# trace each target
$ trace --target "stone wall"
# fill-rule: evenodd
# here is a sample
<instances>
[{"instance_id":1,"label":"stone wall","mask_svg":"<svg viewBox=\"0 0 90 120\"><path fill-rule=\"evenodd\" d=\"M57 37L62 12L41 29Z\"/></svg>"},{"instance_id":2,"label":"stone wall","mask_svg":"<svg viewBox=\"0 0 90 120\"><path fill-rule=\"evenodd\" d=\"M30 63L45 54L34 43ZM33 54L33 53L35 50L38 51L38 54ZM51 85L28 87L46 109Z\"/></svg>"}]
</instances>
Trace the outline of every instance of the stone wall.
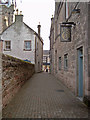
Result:
<instances>
[{"instance_id":1,"label":"stone wall","mask_svg":"<svg viewBox=\"0 0 90 120\"><path fill-rule=\"evenodd\" d=\"M0 34L2 31L2 6L0 4Z\"/></svg>"},{"instance_id":2,"label":"stone wall","mask_svg":"<svg viewBox=\"0 0 90 120\"><path fill-rule=\"evenodd\" d=\"M2 54L0 52L0 120L1 120L2 116Z\"/></svg>"},{"instance_id":3,"label":"stone wall","mask_svg":"<svg viewBox=\"0 0 90 120\"><path fill-rule=\"evenodd\" d=\"M13 97L18 91L21 87L34 73L34 65L30 63L22 61L22 60L6 55L2 55L2 67L3 65L2 72L2 97L3 101L2 99L3 107L4 107L8 104Z\"/></svg>"},{"instance_id":4,"label":"stone wall","mask_svg":"<svg viewBox=\"0 0 90 120\"><path fill-rule=\"evenodd\" d=\"M71 42L62 42L60 41L60 37L57 38L55 45L55 50L57 50L57 64L58 63L56 67L57 72L56 76L61 80L62 80L63 83L72 90L73 93L78 96L78 49L82 47L83 47L83 95L89 94L87 92L88 87L87 89L87 82L88 84L87 79L88 79L87 76L87 68L88 64L86 64L87 62L87 47L88 49L87 43L88 39L87 32L88 28L87 30L87 14L88 16L87 11L88 10L84 8L87 8L87 3L79 3L78 5L78 9L80 9L80 13L76 14L72 14L70 18L68 20L69 22L73 22L77 25L73 26L72 25L71 32ZM60 14L59 14L57 22L58 24L63 22L64 20L65 22L65 19L62 14L66 13L65 12L64 9L65 11L65 5L63 4ZM66 71L64 68L64 55L67 54L68 54L68 68ZM74 5L75 7L77 3L70 3L68 4L70 9L72 10L70 11L68 12L70 12L74 9ZM58 69L59 60L58 58L61 57L62 65L61 70ZM60 33L60 29L58 29L58 34Z\"/></svg>"},{"instance_id":5,"label":"stone wall","mask_svg":"<svg viewBox=\"0 0 90 120\"><path fill-rule=\"evenodd\" d=\"M86 96L90 96L90 91L89 86L90 86L88 74L90 74L88 67L89 67L89 58L88 51L90 47L89 46L89 42L87 41L90 41L89 36L89 21L90 23L89 16L89 9L90 5L87 3L81 3L81 2L77 4L75 1L75 3L71 2L72 3L68 3L69 9L69 14L68 19L65 19L65 3L62 4L60 8L59 13L57 12L55 12L59 14L55 14L54 19L54 27L55 25L55 20L57 23L57 34L54 34L55 38L55 40L54 44L53 45L53 49L51 49L52 54L53 58L52 64L51 65L52 69L51 73L53 74L59 79L77 96L79 96L79 90L80 86L79 83L80 81L79 76L80 76L79 72L79 68L80 64L78 60L79 60L78 50L79 51L81 47L83 50L82 55L83 53L83 86L82 84L83 90L83 98ZM77 25L71 27L71 42L61 42L60 31L60 23L65 22L65 21L72 22L73 22ZM80 13L72 13L72 12L76 5L78 10L79 9L80 9ZM68 66L66 70L65 68L65 59L64 57L67 53L67 62ZM61 57L61 67L59 70L59 57ZM51 41L53 41L52 38L51 38ZM54 74L53 72L54 70ZM55 27L54 28L55 30Z\"/></svg>"}]
</instances>

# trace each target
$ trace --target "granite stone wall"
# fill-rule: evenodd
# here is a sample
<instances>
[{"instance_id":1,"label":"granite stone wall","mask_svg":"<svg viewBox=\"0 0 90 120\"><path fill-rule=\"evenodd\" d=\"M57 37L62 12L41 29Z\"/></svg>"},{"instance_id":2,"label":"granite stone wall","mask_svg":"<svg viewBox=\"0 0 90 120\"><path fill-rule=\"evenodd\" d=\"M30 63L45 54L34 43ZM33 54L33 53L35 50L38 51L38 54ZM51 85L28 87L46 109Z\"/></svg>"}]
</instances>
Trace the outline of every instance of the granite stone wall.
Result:
<instances>
[{"instance_id":1,"label":"granite stone wall","mask_svg":"<svg viewBox=\"0 0 90 120\"><path fill-rule=\"evenodd\" d=\"M3 65L2 72L2 100L3 108L8 104L13 97L18 91L27 80L31 78L31 77L34 73L35 69L34 71L34 65L30 63L22 61L22 60L6 55L2 55L2 67Z\"/></svg>"}]
</instances>

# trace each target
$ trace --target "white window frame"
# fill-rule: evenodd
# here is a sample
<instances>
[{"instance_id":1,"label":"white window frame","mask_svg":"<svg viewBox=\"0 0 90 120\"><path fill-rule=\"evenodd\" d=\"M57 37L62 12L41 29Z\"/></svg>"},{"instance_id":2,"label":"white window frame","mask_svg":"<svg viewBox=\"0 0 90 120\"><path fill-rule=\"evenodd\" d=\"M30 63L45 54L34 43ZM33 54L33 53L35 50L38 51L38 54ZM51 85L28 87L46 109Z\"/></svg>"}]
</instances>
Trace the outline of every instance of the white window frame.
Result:
<instances>
[{"instance_id":1,"label":"white window frame","mask_svg":"<svg viewBox=\"0 0 90 120\"><path fill-rule=\"evenodd\" d=\"M5 49L3 50L7 51L10 51L11 49L11 41L5 41ZM6 44L9 42L10 42L10 44Z\"/></svg>"},{"instance_id":2,"label":"white window frame","mask_svg":"<svg viewBox=\"0 0 90 120\"><path fill-rule=\"evenodd\" d=\"M31 40L25 40L24 43L24 50L27 51L31 51ZM30 47L28 47L30 48L26 47L26 42L30 42Z\"/></svg>"}]
</instances>

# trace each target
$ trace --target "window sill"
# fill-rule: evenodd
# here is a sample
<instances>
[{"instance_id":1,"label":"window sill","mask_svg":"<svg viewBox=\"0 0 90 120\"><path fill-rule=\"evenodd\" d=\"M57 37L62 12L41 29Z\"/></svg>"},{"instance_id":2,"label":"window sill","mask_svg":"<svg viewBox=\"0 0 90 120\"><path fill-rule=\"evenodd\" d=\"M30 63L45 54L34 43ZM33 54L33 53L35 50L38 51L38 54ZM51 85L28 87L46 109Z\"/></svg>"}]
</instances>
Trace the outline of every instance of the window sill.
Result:
<instances>
[{"instance_id":1,"label":"window sill","mask_svg":"<svg viewBox=\"0 0 90 120\"><path fill-rule=\"evenodd\" d=\"M68 68L64 68L64 71L68 71Z\"/></svg>"},{"instance_id":2,"label":"window sill","mask_svg":"<svg viewBox=\"0 0 90 120\"><path fill-rule=\"evenodd\" d=\"M30 50L24 49L22 50L27 51L31 51L31 48Z\"/></svg>"},{"instance_id":3,"label":"window sill","mask_svg":"<svg viewBox=\"0 0 90 120\"><path fill-rule=\"evenodd\" d=\"M4 51L11 51L11 49L4 49Z\"/></svg>"},{"instance_id":4,"label":"window sill","mask_svg":"<svg viewBox=\"0 0 90 120\"><path fill-rule=\"evenodd\" d=\"M62 69L59 69L60 72Z\"/></svg>"}]
</instances>

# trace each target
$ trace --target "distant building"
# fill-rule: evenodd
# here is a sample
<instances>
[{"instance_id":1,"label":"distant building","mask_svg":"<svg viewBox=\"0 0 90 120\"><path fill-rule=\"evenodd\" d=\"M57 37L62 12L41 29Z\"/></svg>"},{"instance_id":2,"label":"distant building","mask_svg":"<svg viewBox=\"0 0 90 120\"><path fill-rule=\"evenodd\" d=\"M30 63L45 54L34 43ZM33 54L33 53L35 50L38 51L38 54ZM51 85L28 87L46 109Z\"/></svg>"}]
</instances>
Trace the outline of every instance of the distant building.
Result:
<instances>
[{"instance_id":1,"label":"distant building","mask_svg":"<svg viewBox=\"0 0 90 120\"><path fill-rule=\"evenodd\" d=\"M50 64L51 73L53 74L64 83L67 87L71 89L71 90L76 96L80 97L85 101L90 102L90 3L86 2L56 2L55 5L55 13L54 18L53 16L51 20L50 39L50 58L51 66Z\"/></svg>"},{"instance_id":2,"label":"distant building","mask_svg":"<svg viewBox=\"0 0 90 120\"><path fill-rule=\"evenodd\" d=\"M43 50L43 71L50 72L50 61L49 50Z\"/></svg>"},{"instance_id":3,"label":"distant building","mask_svg":"<svg viewBox=\"0 0 90 120\"><path fill-rule=\"evenodd\" d=\"M4 5L8 7L14 2L14 0L10 1L12 0L0 0L0 5ZM12 3L11 4L11 2L12 2Z\"/></svg>"},{"instance_id":4,"label":"distant building","mask_svg":"<svg viewBox=\"0 0 90 120\"><path fill-rule=\"evenodd\" d=\"M36 72L40 72L42 70L43 58L43 41L41 37L40 38L40 33L41 25L38 25L38 33L37 33L27 25L23 22L23 15L16 15L15 18L15 22L10 25L2 32L1 36L2 46L3 46L2 51L3 53L20 59L30 62L34 64L35 64L35 68Z\"/></svg>"},{"instance_id":5,"label":"distant building","mask_svg":"<svg viewBox=\"0 0 90 120\"><path fill-rule=\"evenodd\" d=\"M0 34L9 26L13 23L13 17L14 17L14 4L10 4L10 1L8 1L8 4L6 3L6 4L5 3L1 4L2 2L0 1ZM1 37L0 37L0 52L2 51L2 45L3 44L1 40ZM0 35L1 36L1 35Z\"/></svg>"},{"instance_id":6,"label":"distant building","mask_svg":"<svg viewBox=\"0 0 90 120\"><path fill-rule=\"evenodd\" d=\"M11 25L13 22L14 8L14 4L13 4L9 7L8 7L5 5L0 5L0 33L2 33L4 29L5 30L9 25Z\"/></svg>"}]
</instances>

